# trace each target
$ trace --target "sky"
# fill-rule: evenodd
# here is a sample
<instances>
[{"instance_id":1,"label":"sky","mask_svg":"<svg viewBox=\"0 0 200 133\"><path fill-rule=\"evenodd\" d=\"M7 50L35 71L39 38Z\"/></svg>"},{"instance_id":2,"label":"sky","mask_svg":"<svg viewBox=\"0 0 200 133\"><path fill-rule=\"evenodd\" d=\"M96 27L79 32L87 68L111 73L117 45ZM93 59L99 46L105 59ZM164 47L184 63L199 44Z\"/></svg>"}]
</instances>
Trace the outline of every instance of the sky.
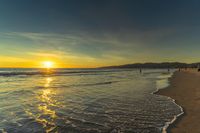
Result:
<instances>
[{"instance_id":1,"label":"sky","mask_svg":"<svg viewBox=\"0 0 200 133\"><path fill-rule=\"evenodd\" d=\"M56 67L64 67L68 68L81 67L94 67L134 63L153 62L170 62L174 61L190 63L200 61L200 1L198 0L110 0L14 0L0 0L0 67L41 67L41 63L45 61L53 61Z\"/></svg>"}]
</instances>

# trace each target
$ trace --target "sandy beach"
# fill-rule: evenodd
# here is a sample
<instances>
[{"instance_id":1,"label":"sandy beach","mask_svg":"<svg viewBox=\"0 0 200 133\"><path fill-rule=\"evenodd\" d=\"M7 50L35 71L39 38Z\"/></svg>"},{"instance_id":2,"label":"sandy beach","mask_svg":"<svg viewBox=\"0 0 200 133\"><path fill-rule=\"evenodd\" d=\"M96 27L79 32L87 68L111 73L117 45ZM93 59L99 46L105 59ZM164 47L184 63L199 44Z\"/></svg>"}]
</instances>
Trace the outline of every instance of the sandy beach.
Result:
<instances>
[{"instance_id":1,"label":"sandy beach","mask_svg":"<svg viewBox=\"0 0 200 133\"><path fill-rule=\"evenodd\" d=\"M183 107L184 111L184 114L177 119L168 129L168 132L175 133L200 133L200 107L200 73L199 73L194 70L190 70L188 71L183 71L179 72L177 71L170 80L171 85L168 87L159 91L158 94L168 96L174 99L175 99L177 104Z\"/></svg>"}]
</instances>

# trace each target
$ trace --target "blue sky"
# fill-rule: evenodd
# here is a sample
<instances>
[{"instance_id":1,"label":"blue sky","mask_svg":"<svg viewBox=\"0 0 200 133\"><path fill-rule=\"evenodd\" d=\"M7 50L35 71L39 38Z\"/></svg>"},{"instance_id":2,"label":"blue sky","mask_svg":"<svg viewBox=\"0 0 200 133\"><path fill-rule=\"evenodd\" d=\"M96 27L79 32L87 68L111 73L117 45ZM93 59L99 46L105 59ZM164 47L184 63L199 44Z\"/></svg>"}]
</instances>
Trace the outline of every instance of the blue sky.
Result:
<instances>
[{"instance_id":1,"label":"blue sky","mask_svg":"<svg viewBox=\"0 0 200 133\"><path fill-rule=\"evenodd\" d=\"M147 0L75 0L20 0L16 1L10 0L0 0L0 57L1 61L0 66L16 66L21 63L36 66L37 63L31 63L32 60L54 60L66 67L89 67L130 63L141 62L155 62L170 61L193 62L198 62L200 58L199 50L200 48L200 41L199 37L200 31L200 1L196 0L155 0L151 1Z\"/></svg>"}]
</instances>

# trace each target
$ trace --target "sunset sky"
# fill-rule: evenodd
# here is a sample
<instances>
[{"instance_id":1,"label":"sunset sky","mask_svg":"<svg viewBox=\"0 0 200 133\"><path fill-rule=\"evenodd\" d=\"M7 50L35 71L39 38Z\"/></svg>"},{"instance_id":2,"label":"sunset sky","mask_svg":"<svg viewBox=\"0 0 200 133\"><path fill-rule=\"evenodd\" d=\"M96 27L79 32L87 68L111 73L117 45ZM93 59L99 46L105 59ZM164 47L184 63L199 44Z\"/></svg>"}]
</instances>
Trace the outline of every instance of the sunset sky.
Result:
<instances>
[{"instance_id":1,"label":"sunset sky","mask_svg":"<svg viewBox=\"0 0 200 133\"><path fill-rule=\"evenodd\" d=\"M167 61L192 62L200 62L200 1L198 0L0 0L0 67L41 67L41 63L45 61L53 61L56 67L93 67L123 64L141 62L163 62Z\"/></svg>"}]
</instances>

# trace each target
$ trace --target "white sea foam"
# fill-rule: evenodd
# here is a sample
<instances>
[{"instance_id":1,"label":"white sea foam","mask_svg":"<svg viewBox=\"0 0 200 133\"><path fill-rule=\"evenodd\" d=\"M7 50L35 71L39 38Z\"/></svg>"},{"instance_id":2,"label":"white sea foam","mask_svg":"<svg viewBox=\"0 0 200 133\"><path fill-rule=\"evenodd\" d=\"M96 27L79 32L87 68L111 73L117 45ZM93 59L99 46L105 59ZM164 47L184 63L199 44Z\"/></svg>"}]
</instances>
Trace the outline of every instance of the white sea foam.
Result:
<instances>
[{"instance_id":1,"label":"white sea foam","mask_svg":"<svg viewBox=\"0 0 200 133\"><path fill-rule=\"evenodd\" d=\"M154 94L160 90L160 89L164 89L169 86L170 86L169 79L174 75L175 71L173 72L163 76L159 76L157 81L156 82L156 89L157 87L156 91L155 91L151 94ZM178 117L184 114L183 108L179 105L177 104L175 99L173 99L170 97L168 97L169 99L173 101L174 104L180 108L181 111L182 112L174 116L174 118L170 121L165 123L165 126L161 129L162 131L162 133L167 133L167 128L176 121ZM167 97L166 95L165 97Z\"/></svg>"}]
</instances>

